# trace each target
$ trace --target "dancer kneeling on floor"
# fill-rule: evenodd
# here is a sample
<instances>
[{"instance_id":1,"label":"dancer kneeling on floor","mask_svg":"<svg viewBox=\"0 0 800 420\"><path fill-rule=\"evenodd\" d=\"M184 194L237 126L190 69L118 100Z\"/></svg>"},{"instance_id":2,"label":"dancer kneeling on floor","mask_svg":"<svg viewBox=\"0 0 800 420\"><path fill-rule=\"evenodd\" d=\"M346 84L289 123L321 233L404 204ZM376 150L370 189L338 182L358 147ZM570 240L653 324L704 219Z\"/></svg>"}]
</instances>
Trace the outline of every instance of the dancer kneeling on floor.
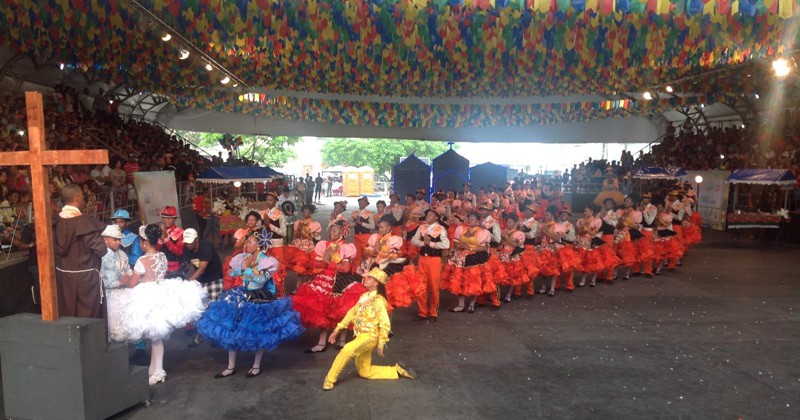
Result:
<instances>
[{"instance_id":1,"label":"dancer kneeling on floor","mask_svg":"<svg viewBox=\"0 0 800 420\"><path fill-rule=\"evenodd\" d=\"M341 372L350 359L355 358L355 363L359 376L368 379L397 379L401 377L415 379L416 373L399 361L395 366L373 366L371 362L373 349L377 349L378 356L384 357L384 351L389 340L388 334L391 329L385 293L385 286L387 279L387 274L378 268L373 268L370 272L363 276L362 283L366 291L338 324L329 338L331 344L336 343L339 332L348 328L352 322L356 338L344 346L335 359L323 383L323 390L330 390L334 387Z\"/></svg>"},{"instance_id":2,"label":"dancer kneeling on floor","mask_svg":"<svg viewBox=\"0 0 800 420\"><path fill-rule=\"evenodd\" d=\"M207 340L217 346L228 350L228 363L227 368L217 374L214 378L223 378L236 374L236 351L256 351L252 367L247 374L248 379L257 376L261 373L260 365L264 350L273 350L282 342L298 338L305 331L300 322L299 314L292 309L292 301L288 298L276 299L277 290L272 276L279 268L279 260L267 254L272 234L265 228L254 234L248 234L242 252L233 258L230 265L230 276L241 278L242 286L226 291L215 301L211 303L201 319L197 323L198 332Z\"/></svg>"}]
</instances>

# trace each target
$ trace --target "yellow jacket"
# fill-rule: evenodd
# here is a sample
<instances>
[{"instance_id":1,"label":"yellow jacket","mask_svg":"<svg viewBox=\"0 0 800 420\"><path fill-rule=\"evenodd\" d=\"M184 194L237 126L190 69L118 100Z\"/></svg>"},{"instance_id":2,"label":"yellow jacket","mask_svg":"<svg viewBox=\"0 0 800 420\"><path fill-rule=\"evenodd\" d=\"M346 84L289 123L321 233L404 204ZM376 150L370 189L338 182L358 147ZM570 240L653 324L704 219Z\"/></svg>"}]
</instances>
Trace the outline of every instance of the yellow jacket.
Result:
<instances>
[{"instance_id":1,"label":"yellow jacket","mask_svg":"<svg viewBox=\"0 0 800 420\"><path fill-rule=\"evenodd\" d=\"M386 299L375 291L363 293L357 303L348 312L342 321L338 323L336 329L337 331L345 329L352 323L354 326L355 335L368 334L378 342L378 347L383 349L389 340L388 335L391 329Z\"/></svg>"}]
</instances>

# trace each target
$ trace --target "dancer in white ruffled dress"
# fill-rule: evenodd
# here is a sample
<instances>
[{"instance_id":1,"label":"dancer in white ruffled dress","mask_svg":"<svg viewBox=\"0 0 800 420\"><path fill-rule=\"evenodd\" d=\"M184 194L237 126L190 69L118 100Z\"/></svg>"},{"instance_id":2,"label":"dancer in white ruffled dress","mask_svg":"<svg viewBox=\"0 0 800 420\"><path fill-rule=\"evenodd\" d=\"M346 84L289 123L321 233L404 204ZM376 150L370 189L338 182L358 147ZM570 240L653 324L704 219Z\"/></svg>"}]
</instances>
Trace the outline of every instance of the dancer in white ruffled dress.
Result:
<instances>
[{"instance_id":1,"label":"dancer in white ruffled dress","mask_svg":"<svg viewBox=\"0 0 800 420\"><path fill-rule=\"evenodd\" d=\"M140 228L141 245L144 252L135 265L132 276L117 276L122 280L115 284L107 284L107 296L110 340L134 342L143 339L152 340L149 384L154 385L165 380L166 374L163 368L164 342L173 331L199 319L206 305L207 294L205 289L196 281L188 281L180 279L164 279L167 271L167 261L164 254L157 251L155 247L161 235L161 228L157 225L153 224ZM104 279L116 277L112 275L104 275ZM104 272L112 267L104 265Z\"/></svg>"}]
</instances>

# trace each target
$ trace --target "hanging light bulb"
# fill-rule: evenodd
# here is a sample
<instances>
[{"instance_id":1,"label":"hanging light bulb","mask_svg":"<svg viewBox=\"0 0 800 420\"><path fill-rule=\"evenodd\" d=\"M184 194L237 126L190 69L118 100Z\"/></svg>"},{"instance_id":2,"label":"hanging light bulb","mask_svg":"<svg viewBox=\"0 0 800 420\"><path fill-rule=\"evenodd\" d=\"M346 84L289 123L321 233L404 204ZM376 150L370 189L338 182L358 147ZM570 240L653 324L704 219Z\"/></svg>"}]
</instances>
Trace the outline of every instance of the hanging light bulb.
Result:
<instances>
[{"instance_id":1,"label":"hanging light bulb","mask_svg":"<svg viewBox=\"0 0 800 420\"><path fill-rule=\"evenodd\" d=\"M653 98L652 94L648 91L645 91L643 94L643 99L646 100L652 100Z\"/></svg>"},{"instance_id":2,"label":"hanging light bulb","mask_svg":"<svg viewBox=\"0 0 800 420\"><path fill-rule=\"evenodd\" d=\"M188 50L182 49L180 52L179 59L184 60L188 58L190 54Z\"/></svg>"},{"instance_id":3,"label":"hanging light bulb","mask_svg":"<svg viewBox=\"0 0 800 420\"><path fill-rule=\"evenodd\" d=\"M674 89L669 85L667 85L665 89L667 93L673 93Z\"/></svg>"},{"instance_id":4,"label":"hanging light bulb","mask_svg":"<svg viewBox=\"0 0 800 420\"><path fill-rule=\"evenodd\" d=\"M224 85L229 83L230 81L230 77L226 76L227 77L223 78L220 82Z\"/></svg>"},{"instance_id":5,"label":"hanging light bulb","mask_svg":"<svg viewBox=\"0 0 800 420\"><path fill-rule=\"evenodd\" d=\"M64 63L60 63L59 68L61 69L59 70L64 70L65 66L65 64Z\"/></svg>"},{"instance_id":6,"label":"hanging light bulb","mask_svg":"<svg viewBox=\"0 0 800 420\"><path fill-rule=\"evenodd\" d=\"M167 33L166 33L161 37L162 41L167 42L171 40L172 38L171 34Z\"/></svg>"},{"instance_id":7,"label":"hanging light bulb","mask_svg":"<svg viewBox=\"0 0 800 420\"><path fill-rule=\"evenodd\" d=\"M773 61L772 66L773 70L775 74L778 78L783 78L787 76L791 72L791 68L789 63L787 59L783 58L780 58Z\"/></svg>"},{"instance_id":8,"label":"hanging light bulb","mask_svg":"<svg viewBox=\"0 0 800 420\"><path fill-rule=\"evenodd\" d=\"M242 184L240 181L234 181L233 185L235 186L233 187L240 188Z\"/></svg>"},{"instance_id":9,"label":"hanging light bulb","mask_svg":"<svg viewBox=\"0 0 800 420\"><path fill-rule=\"evenodd\" d=\"M207 71L211 71L213 70L213 66L209 63L208 62L205 66L205 68Z\"/></svg>"}]
</instances>

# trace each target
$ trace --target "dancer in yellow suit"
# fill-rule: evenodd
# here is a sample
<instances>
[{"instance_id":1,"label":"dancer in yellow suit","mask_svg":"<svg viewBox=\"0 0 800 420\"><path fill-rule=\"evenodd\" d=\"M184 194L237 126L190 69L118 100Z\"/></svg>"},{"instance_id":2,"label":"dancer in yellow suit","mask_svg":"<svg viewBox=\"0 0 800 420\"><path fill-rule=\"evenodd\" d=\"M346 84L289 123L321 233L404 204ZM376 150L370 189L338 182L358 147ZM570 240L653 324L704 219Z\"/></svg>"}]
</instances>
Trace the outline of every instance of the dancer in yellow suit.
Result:
<instances>
[{"instance_id":1,"label":"dancer in yellow suit","mask_svg":"<svg viewBox=\"0 0 800 420\"><path fill-rule=\"evenodd\" d=\"M328 340L335 344L340 330L346 330L351 323L354 325L355 339L346 344L337 356L323 383L323 390L332 390L341 372L350 359L355 358L355 363L359 376L368 379L397 379L401 377L415 379L416 374L400 361L394 366L373 366L371 362L373 350L377 348L377 354L383 358L386 344L389 340L388 335L391 329L390 321L387 310L387 304L385 296L386 273L378 268L374 268L363 276L362 284L368 291L361 296L357 304L349 310L345 317L336 327Z\"/></svg>"}]
</instances>

